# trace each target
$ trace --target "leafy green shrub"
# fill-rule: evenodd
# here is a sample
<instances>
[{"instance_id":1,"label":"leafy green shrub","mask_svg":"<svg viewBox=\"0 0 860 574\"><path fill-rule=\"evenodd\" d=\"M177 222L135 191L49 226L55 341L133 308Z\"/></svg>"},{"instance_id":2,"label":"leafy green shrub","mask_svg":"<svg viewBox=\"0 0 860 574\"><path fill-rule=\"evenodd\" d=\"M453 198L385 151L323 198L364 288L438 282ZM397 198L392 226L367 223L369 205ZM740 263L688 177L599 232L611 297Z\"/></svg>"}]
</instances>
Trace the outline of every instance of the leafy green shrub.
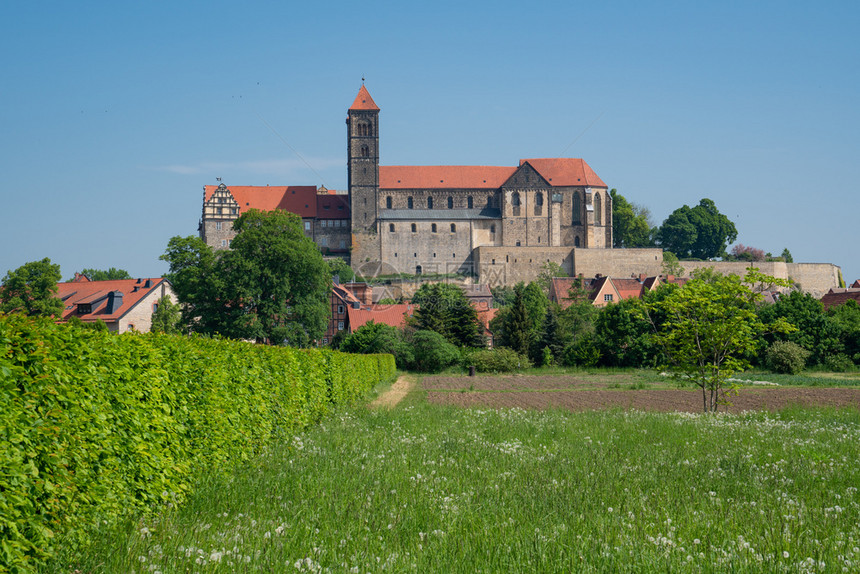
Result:
<instances>
[{"instance_id":1,"label":"leafy green shrub","mask_svg":"<svg viewBox=\"0 0 860 574\"><path fill-rule=\"evenodd\" d=\"M423 372L438 372L456 363L460 357L459 349L447 341L445 337L433 331L422 330L416 332L412 337L412 342L416 369Z\"/></svg>"},{"instance_id":2,"label":"leafy green shrub","mask_svg":"<svg viewBox=\"0 0 860 574\"><path fill-rule=\"evenodd\" d=\"M414 362L412 347L406 343L400 330L392 326L381 323L370 321L342 339L339 348L342 352L364 354L389 353L394 356L397 366L401 368L406 368Z\"/></svg>"},{"instance_id":3,"label":"leafy green shrub","mask_svg":"<svg viewBox=\"0 0 860 574\"><path fill-rule=\"evenodd\" d=\"M825 360L825 367L832 372L846 372L854 369L854 363L850 357L843 353L836 354L827 356Z\"/></svg>"},{"instance_id":4,"label":"leafy green shrub","mask_svg":"<svg viewBox=\"0 0 860 574\"><path fill-rule=\"evenodd\" d=\"M807 360L811 353L796 343L788 341L776 341L768 347L765 357L766 363L769 369L777 373L794 374L800 373L805 368Z\"/></svg>"},{"instance_id":5,"label":"leafy green shrub","mask_svg":"<svg viewBox=\"0 0 860 574\"><path fill-rule=\"evenodd\" d=\"M298 350L232 341L150 334L116 334L55 324L51 320L0 315L0 437L4 438L0 459L0 571L34 571L52 555L52 544L85 545L90 528L161 504L182 502L197 471L207 467L229 472L231 466L251 456L298 429L318 420L336 403L354 402L380 381L394 377L395 365L391 355L347 355L332 351Z\"/></svg>"},{"instance_id":6,"label":"leafy green shrub","mask_svg":"<svg viewBox=\"0 0 860 574\"><path fill-rule=\"evenodd\" d=\"M566 366L579 366L588 367L595 366L601 358L601 354L600 350L592 336L585 336L578 339L578 340L565 347L562 357L562 363Z\"/></svg>"},{"instance_id":7,"label":"leafy green shrub","mask_svg":"<svg viewBox=\"0 0 860 574\"><path fill-rule=\"evenodd\" d=\"M492 373L511 372L530 368L532 364L528 357L517 353L511 349L503 347L496 347L498 348L483 350L476 350L467 355L464 366L475 366L477 372Z\"/></svg>"}]
</instances>

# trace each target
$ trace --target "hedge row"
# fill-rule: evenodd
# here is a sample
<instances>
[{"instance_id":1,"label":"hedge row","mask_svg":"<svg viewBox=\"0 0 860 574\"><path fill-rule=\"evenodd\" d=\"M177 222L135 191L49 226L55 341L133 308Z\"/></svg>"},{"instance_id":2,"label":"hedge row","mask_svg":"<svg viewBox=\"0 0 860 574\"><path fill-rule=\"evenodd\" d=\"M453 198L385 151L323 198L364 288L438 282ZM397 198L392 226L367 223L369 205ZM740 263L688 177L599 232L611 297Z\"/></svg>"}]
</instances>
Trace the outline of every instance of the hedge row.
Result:
<instances>
[{"instance_id":1,"label":"hedge row","mask_svg":"<svg viewBox=\"0 0 860 574\"><path fill-rule=\"evenodd\" d=\"M0 571L28 572L50 557L53 545L61 535L66 543L84 542L92 526L164 503L179 503L186 495L196 472L207 467L224 469L263 450L274 441L320 419L333 405L353 403L379 382L394 377L395 365L392 355L349 355L327 350L299 350L229 341L161 335L117 335L0 314L0 563Z\"/></svg>"}]
</instances>

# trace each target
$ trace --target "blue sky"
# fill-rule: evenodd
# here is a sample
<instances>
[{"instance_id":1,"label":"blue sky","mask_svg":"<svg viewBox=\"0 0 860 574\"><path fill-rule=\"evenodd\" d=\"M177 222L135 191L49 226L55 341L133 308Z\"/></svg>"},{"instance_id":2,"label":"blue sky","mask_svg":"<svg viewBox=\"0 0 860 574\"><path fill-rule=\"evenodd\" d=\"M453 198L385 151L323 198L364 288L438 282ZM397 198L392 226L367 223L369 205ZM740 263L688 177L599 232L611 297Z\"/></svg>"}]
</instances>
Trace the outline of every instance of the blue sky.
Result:
<instances>
[{"instance_id":1,"label":"blue sky","mask_svg":"<svg viewBox=\"0 0 860 574\"><path fill-rule=\"evenodd\" d=\"M1 273L45 256L60 264L65 278L83 268L123 267L135 276L158 276L168 269L158 260L171 236L196 234L204 186L222 178L227 185L322 185L346 189L345 116L364 78L381 112L381 163L391 165L513 165L528 157L580 157L630 201L649 207L657 225L675 208L709 197L738 226L739 242L778 254L787 246L797 261L838 263L849 282L860 277L856 235L860 174L860 2L532 2L429 3L377 2L42 2L5 1L0 8L0 156L2 163Z\"/></svg>"}]
</instances>

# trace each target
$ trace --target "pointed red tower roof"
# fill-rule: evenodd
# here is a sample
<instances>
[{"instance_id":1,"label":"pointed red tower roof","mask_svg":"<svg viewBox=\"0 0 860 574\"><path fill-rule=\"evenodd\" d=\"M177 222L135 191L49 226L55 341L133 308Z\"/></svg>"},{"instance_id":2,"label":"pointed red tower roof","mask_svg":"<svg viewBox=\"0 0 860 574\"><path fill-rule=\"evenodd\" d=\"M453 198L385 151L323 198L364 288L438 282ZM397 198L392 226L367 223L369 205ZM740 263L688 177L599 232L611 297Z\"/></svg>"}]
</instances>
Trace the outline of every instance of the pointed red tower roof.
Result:
<instances>
[{"instance_id":1,"label":"pointed red tower roof","mask_svg":"<svg viewBox=\"0 0 860 574\"><path fill-rule=\"evenodd\" d=\"M364 85L362 84L357 96L351 107L348 109L353 110L372 110L379 111L379 107L375 103Z\"/></svg>"}]
</instances>

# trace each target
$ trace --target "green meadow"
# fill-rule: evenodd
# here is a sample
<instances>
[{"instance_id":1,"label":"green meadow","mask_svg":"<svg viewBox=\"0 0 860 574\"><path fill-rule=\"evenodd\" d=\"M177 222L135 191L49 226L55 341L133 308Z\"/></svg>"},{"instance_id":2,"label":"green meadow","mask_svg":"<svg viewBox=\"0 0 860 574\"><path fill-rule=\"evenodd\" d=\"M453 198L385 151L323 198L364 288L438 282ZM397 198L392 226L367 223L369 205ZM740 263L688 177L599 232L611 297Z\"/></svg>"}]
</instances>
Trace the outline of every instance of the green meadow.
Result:
<instances>
[{"instance_id":1,"label":"green meadow","mask_svg":"<svg viewBox=\"0 0 860 574\"><path fill-rule=\"evenodd\" d=\"M392 410L373 410L362 406L340 411L239 468L217 469L199 476L194 495L180 508L163 507L158 512L101 532L86 550L65 548L51 567L54 572L178 573L183 572L319 572L855 572L860 570L860 414L857 410L791 409L782 412L704 415L610 411L583 412L459 409L426 405L420 391L415 391Z\"/></svg>"}]
</instances>

